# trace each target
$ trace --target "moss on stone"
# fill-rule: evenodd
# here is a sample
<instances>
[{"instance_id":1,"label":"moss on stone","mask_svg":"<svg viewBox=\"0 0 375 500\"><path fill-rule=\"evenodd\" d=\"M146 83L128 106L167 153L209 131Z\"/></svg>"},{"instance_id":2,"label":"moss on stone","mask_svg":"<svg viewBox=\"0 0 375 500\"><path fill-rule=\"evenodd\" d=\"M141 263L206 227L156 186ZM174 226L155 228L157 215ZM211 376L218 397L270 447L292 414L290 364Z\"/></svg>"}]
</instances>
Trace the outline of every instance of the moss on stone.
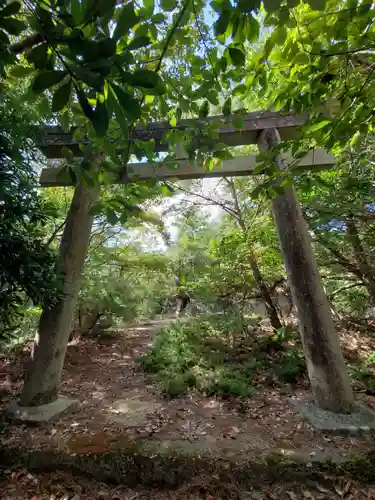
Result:
<instances>
[{"instance_id":1,"label":"moss on stone","mask_svg":"<svg viewBox=\"0 0 375 500\"><path fill-rule=\"evenodd\" d=\"M254 457L248 458L244 455L232 456L216 456L210 452L206 453L188 446L185 453L181 448L173 451L172 442L163 448L158 442L139 442L130 445L126 449L101 453L68 454L55 451L27 451L19 449L0 450L0 458L3 465L7 466L21 463L31 470L48 471L61 469L92 476L100 480L126 484L130 486L138 485L151 486L160 485L174 487L198 475L214 476L223 481L234 481L240 484L251 484L254 488L276 480L315 479L324 474L343 476L367 483L375 481L375 450L362 455L354 455L344 459L323 454L312 459L308 454L296 452L286 454L276 450Z\"/></svg>"}]
</instances>

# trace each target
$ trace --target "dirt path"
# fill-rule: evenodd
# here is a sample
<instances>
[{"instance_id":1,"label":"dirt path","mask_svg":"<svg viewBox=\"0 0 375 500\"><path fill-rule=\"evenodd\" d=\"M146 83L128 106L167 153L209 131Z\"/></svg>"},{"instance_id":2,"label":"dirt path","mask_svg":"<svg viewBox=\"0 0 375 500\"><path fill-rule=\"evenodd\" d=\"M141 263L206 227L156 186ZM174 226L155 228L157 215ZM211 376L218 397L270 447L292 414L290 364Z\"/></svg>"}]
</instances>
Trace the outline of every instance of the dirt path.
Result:
<instances>
[{"instance_id":1,"label":"dirt path","mask_svg":"<svg viewBox=\"0 0 375 500\"><path fill-rule=\"evenodd\" d=\"M8 425L2 437L4 444L29 446L33 448L53 447L70 452L93 451L99 452L116 447L122 447L136 439L159 440L172 444L177 449L186 449L190 451L209 450L221 452L255 454L274 449L302 450L307 453L317 454L328 452L342 455L366 448L374 441L372 436L355 437L325 436L315 432L290 406L287 401L288 396L309 397L309 391L301 389L294 392L277 389L265 389L247 402L227 401L195 394L171 400L163 396L150 377L144 374L139 368L136 358L149 350L155 332L165 324L166 320L151 322L131 327L99 345L96 341L85 340L69 344L61 392L79 400L76 408L62 416L56 421L33 428L18 424ZM22 364L26 358L3 364L0 379L4 406L20 390L22 379Z\"/></svg>"}]
</instances>

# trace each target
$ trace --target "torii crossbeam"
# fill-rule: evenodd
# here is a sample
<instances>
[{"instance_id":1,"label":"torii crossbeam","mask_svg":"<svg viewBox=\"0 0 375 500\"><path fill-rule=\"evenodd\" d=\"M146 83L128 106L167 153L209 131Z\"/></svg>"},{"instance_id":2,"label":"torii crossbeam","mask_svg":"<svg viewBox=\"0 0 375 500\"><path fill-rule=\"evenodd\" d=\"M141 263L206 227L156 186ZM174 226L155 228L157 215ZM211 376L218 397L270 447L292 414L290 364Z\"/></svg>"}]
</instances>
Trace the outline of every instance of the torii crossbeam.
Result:
<instances>
[{"instance_id":1,"label":"torii crossbeam","mask_svg":"<svg viewBox=\"0 0 375 500\"><path fill-rule=\"evenodd\" d=\"M215 123L217 127L217 142L230 146L257 144L260 132L265 129L278 128L282 140L292 140L299 137L299 128L305 121L307 117L290 114L281 115L275 112L254 112L243 116L243 125L242 129L236 129L232 124L231 118L222 116L210 117L205 120L183 120L174 128L181 131ZM174 161L155 163L134 163L128 164L128 176L131 180L166 179L188 179L209 177L238 176L250 175L257 165L254 155L246 155L223 161L218 169L207 170L193 162L186 159ZM64 132L60 129L55 127L46 127L37 145L48 158L60 158L62 154L62 148L69 148L75 156L82 156L82 152L77 141L73 137L73 132ZM132 140L155 140L155 152L168 151L168 146L166 134L174 129L167 122L156 122L144 127L137 126L133 131ZM52 167L43 170L40 179L40 185L45 186L62 186L73 185L67 169ZM319 167L328 167L334 163L333 155L317 148L299 160L298 165L306 168ZM111 183L124 183L119 167L119 173L111 174ZM292 156L288 154L283 157L286 166L292 162ZM81 143L89 143L87 139Z\"/></svg>"}]
</instances>

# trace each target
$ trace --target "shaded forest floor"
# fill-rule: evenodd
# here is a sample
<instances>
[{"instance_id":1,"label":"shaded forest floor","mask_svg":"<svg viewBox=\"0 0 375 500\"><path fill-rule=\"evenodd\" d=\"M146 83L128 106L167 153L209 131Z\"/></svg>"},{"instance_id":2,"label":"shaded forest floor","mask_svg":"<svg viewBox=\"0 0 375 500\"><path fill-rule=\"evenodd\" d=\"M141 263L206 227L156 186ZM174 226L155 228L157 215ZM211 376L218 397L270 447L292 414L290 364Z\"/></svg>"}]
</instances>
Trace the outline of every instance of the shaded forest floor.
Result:
<instances>
[{"instance_id":1,"label":"shaded forest floor","mask_svg":"<svg viewBox=\"0 0 375 500\"><path fill-rule=\"evenodd\" d=\"M129 327L98 343L97 339L75 339L69 344L61 392L77 400L78 404L55 421L39 426L28 426L3 420L0 424L2 446L34 450L56 450L61 453L75 455L113 452L141 442L157 449L165 448L192 454L207 452L216 456L232 458L238 456L255 457L277 450L285 453L302 451L307 461L322 457L343 457L372 450L374 436L370 434L359 436L331 436L317 432L290 406L289 397L309 398L310 394L306 378L302 377L296 385L269 383L260 379L254 396L248 399L234 398L225 400L192 392L173 399L165 396L151 376L142 371L136 359L149 351L155 332L169 321L160 320ZM175 493L125 490L118 494L116 489L68 476L60 481L57 475L29 475L21 471L6 471L3 485L8 495L0 498L29 498L22 493L12 493L23 487L35 492L36 498L49 498L51 484L65 485L71 481L80 491L77 498L100 498L96 490L107 492L102 497L131 499L204 498L331 498L350 498L349 493L357 488L356 484L334 479L326 486L315 483L311 486L314 496L308 496L310 489L298 484L285 485L275 484L269 485L262 491L248 494L235 485L225 493L226 485L214 485L203 477ZM0 389L3 408L19 393L22 385L22 377L28 354L27 349L14 358L3 357L0 361ZM350 362L361 357L367 358L375 343L371 334L342 330L342 339L345 353ZM375 397L365 392L363 384L357 383L357 399L375 409ZM374 490L362 488L363 498L375 498ZM72 498L64 494L50 498ZM361 498L357 492L351 498ZM22 481L15 479L20 472ZM343 488L348 491L342 496Z\"/></svg>"},{"instance_id":2,"label":"shaded forest floor","mask_svg":"<svg viewBox=\"0 0 375 500\"><path fill-rule=\"evenodd\" d=\"M314 431L288 403L290 397L309 398L310 393L306 379L301 379L297 385L283 383L268 385L262 378L253 397L249 399L233 398L224 400L195 393L171 399L162 393L149 375L143 373L136 359L150 349L155 332L166 322L156 321L130 328L98 343L97 339L76 340L69 344L61 392L77 400L79 404L54 422L31 428L21 424L4 424L1 441L9 445L20 443L31 448L42 448L49 446L70 452L93 451L104 451L118 446L122 447L138 439L175 441L176 447L193 451L201 448L235 452L257 453L277 448L309 450L313 452L326 451L338 452L340 455L367 447L373 440L372 436L347 437L343 436L326 436ZM0 374L2 397L2 404L6 405L19 392L28 352L12 360L3 359ZM369 340L364 334L355 341L353 335L346 334L347 340L353 343L350 353L352 357L366 348ZM357 393L357 399L364 401L370 407L375 408L375 397L363 392ZM345 350L348 357L349 349L346 345Z\"/></svg>"},{"instance_id":3,"label":"shaded forest floor","mask_svg":"<svg viewBox=\"0 0 375 500\"><path fill-rule=\"evenodd\" d=\"M364 485L347 479L327 476L315 480L304 482L298 481L290 482L286 481L267 484L260 488L245 487L236 483L224 484L203 476L199 477L174 490L161 489L129 488L125 486L116 486L103 483L84 477L61 472L47 473L31 473L24 469L16 469L3 472L0 476L0 485L1 499L6 500L303 500L336 500L340 499L353 500L375 499L375 487Z\"/></svg>"}]
</instances>

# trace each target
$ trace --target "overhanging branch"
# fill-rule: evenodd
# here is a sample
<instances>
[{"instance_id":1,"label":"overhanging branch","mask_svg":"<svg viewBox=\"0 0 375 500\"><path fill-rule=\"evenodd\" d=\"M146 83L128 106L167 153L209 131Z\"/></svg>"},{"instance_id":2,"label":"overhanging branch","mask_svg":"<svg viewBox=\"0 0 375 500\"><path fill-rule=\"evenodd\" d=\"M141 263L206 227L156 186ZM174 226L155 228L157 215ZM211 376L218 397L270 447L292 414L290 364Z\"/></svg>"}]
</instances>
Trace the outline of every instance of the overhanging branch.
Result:
<instances>
[{"instance_id":1,"label":"overhanging branch","mask_svg":"<svg viewBox=\"0 0 375 500\"><path fill-rule=\"evenodd\" d=\"M28 37L27 37L21 41L10 45L9 50L12 54L17 55L22 53L29 49L33 48L34 46L40 44L43 40L43 36L39 33L37 33Z\"/></svg>"}]
</instances>

